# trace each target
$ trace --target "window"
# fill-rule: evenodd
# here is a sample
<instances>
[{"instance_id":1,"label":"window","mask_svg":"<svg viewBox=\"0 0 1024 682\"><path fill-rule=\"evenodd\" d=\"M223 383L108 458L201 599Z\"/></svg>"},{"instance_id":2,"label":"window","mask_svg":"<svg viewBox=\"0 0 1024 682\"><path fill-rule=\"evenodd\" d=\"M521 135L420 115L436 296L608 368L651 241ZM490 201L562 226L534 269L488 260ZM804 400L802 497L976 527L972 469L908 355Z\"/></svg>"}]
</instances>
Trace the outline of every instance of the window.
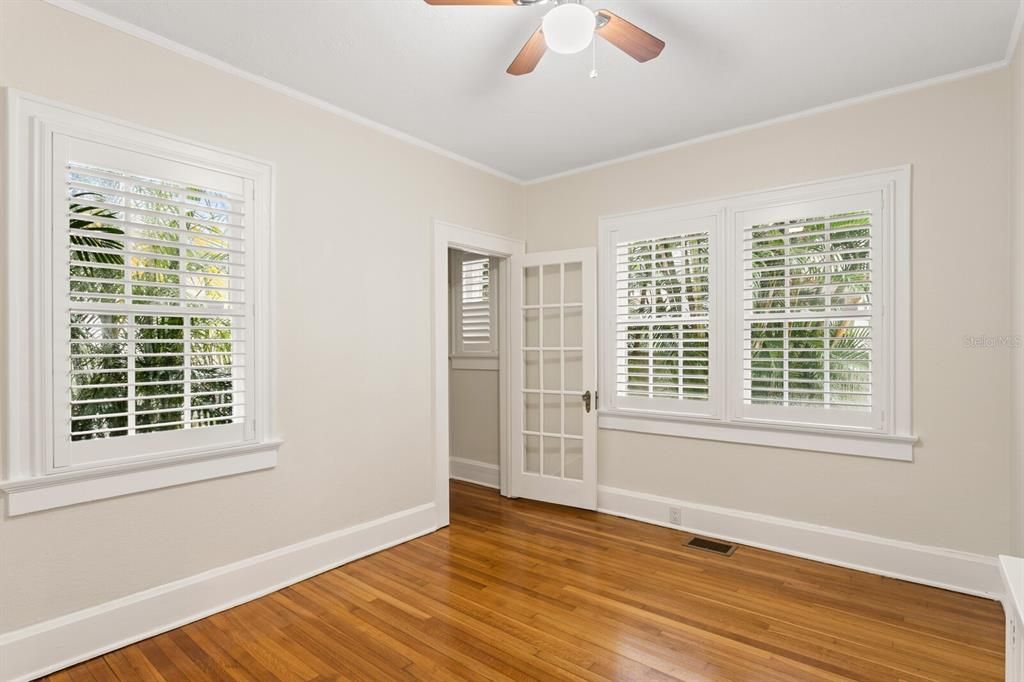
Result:
<instances>
[{"instance_id":1,"label":"window","mask_svg":"<svg viewBox=\"0 0 1024 682\"><path fill-rule=\"evenodd\" d=\"M20 241L12 229L9 255L32 266L13 270L12 292L19 292L11 322L12 352L31 354L33 361L14 377L12 390L31 396L17 432L5 484L12 511L46 508L34 492L59 483L67 489L49 496L47 506L88 499L272 465L276 445L269 438L268 357L266 321L269 316L269 169L266 165L21 97L12 111L18 134L11 156L12 176L24 178L12 204L12 221L28 221L43 238L36 242ZM132 471L119 484L110 471ZM98 494L94 478L101 473L105 482ZM206 464L189 472L188 462L201 460ZM27 316L24 309L44 311L42 316ZM28 137L29 126L35 126L42 134ZM34 340L49 339L45 349ZM18 320L32 319L23 330ZM138 472L149 471L144 484Z\"/></svg>"},{"instance_id":2,"label":"window","mask_svg":"<svg viewBox=\"0 0 1024 682\"><path fill-rule=\"evenodd\" d=\"M492 275L494 266L493 258L453 250L451 259L452 277L452 357L498 357L496 320L497 299Z\"/></svg>"},{"instance_id":3,"label":"window","mask_svg":"<svg viewBox=\"0 0 1024 682\"><path fill-rule=\"evenodd\" d=\"M713 234L717 232L717 218L713 216L688 222L685 229L678 228L663 236L647 237L625 229L615 243L614 335L615 343L614 366L616 404L622 407L679 413L710 414L713 408L711 400L714 393L712 385L711 256Z\"/></svg>"},{"instance_id":4,"label":"window","mask_svg":"<svg viewBox=\"0 0 1024 682\"><path fill-rule=\"evenodd\" d=\"M903 459L910 459L913 440L909 420L909 168L602 220L602 393L611 397L601 414L601 427Z\"/></svg>"},{"instance_id":5,"label":"window","mask_svg":"<svg viewBox=\"0 0 1024 682\"><path fill-rule=\"evenodd\" d=\"M737 213L737 228L742 230L742 351L743 415L748 418L824 425L880 428L884 386L875 380L876 363L881 362L872 349L884 326L874 302L881 262L873 234L881 216L881 191Z\"/></svg>"},{"instance_id":6,"label":"window","mask_svg":"<svg viewBox=\"0 0 1024 682\"><path fill-rule=\"evenodd\" d=\"M54 390L55 462L57 466L92 462L193 443L245 441L247 286L245 274L248 247L245 223L252 209L243 184L226 175L217 186L237 185L234 192L132 173L138 154L60 137L55 142L56 151L68 159L64 176L66 229L54 251L54 270L64 269L68 277L55 279L60 327L69 331L54 349L55 376L63 379ZM187 178L189 171L165 160L166 172Z\"/></svg>"}]
</instances>

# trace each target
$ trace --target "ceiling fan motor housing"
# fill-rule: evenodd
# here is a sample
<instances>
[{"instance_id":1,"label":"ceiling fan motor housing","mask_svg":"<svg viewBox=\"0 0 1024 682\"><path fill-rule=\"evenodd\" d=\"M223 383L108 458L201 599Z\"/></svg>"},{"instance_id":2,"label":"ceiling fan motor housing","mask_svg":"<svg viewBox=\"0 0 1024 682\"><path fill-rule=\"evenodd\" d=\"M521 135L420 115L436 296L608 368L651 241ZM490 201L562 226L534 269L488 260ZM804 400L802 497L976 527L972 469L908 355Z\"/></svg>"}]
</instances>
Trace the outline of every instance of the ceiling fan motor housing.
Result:
<instances>
[{"instance_id":1,"label":"ceiling fan motor housing","mask_svg":"<svg viewBox=\"0 0 1024 682\"><path fill-rule=\"evenodd\" d=\"M659 56L665 46L665 42L606 9L592 10L585 5L583 0L424 0L429 5L506 5L516 6L554 5L544 16L542 26L535 30L507 69L509 75L520 76L533 72L546 51L568 54L581 52L593 43L595 34L642 64Z\"/></svg>"},{"instance_id":2,"label":"ceiling fan motor housing","mask_svg":"<svg viewBox=\"0 0 1024 682\"><path fill-rule=\"evenodd\" d=\"M592 42L596 25L596 18L594 12L582 4L576 3L565 3L557 6L547 12L543 19L542 29L547 47L554 52L562 54L574 54L586 49Z\"/></svg>"}]
</instances>

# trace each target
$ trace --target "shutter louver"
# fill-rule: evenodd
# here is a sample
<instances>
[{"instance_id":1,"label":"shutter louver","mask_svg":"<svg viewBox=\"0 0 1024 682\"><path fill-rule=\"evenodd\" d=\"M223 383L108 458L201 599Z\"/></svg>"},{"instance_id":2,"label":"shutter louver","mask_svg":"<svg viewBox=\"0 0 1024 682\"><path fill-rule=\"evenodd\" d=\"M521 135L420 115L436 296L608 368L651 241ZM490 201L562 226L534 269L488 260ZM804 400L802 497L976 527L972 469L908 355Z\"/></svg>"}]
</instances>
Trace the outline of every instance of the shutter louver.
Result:
<instances>
[{"instance_id":1,"label":"shutter louver","mask_svg":"<svg viewBox=\"0 0 1024 682\"><path fill-rule=\"evenodd\" d=\"M874 359L874 258L872 238L872 210L860 210L818 217L806 217L745 227L743 239L744 402L749 405L858 411L871 411Z\"/></svg>"},{"instance_id":2,"label":"shutter louver","mask_svg":"<svg viewBox=\"0 0 1024 682\"><path fill-rule=\"evenodd\" d=\"M248 206L242 196L71 161L66 168L67 218L67 339L70 368L70 439L75 441L243 423L245 402L246 244L244 217Z\"/></svg>"},{"instance_id":3,"label":"shutter louver","mask_svg":"<svg viewBox=\"0 0 1024 682\"><path fill-rule=\"evenodd\" d=\"M615 303L616 316L615 364L617 395L628 398L708 401L710 386L710 235L706 231L619 243L616 250Z\"/></svg>"},{"instance_id":4,"label":"shutter louver","mask_svg":"<svg viewBox=\"0 0 1024 682\"><path fill-rule=\"evenodd\" d=\"M491 266L490 259L486 257L479 258L468 256L461 261L460 280L459 337L462 351L466 353L494 353L492 317L492 307Z\"/></svg>"}]
</instances>

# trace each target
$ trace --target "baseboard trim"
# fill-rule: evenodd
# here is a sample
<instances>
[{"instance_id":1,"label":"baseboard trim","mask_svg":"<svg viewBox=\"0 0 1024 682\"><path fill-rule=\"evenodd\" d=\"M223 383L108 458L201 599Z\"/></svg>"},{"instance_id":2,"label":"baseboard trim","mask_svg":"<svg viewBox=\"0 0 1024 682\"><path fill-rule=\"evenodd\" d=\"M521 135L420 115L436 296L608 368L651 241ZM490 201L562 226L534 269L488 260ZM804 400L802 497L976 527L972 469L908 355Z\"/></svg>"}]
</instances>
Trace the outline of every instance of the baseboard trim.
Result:
<instances>
[{"instance_id":1,"label":"baseboard trim","mask_svg":"<svg viewBox=\"0 0 1024 682\"><path fill-rule=\"evenodd\" d=\"M288 546L67 615L0 635L0 679L10 682L33 679L244 603L349 562L437 530L434 503L429 503Z\"/></svg>"},{"instance_id":2,"label":"baseboard trim","mask_svg":"<svg viewBox=\"0 0 1024 682\"><path fill-rule=\"evenodd\" d=\"M13 682L33 679L233 607L357 559L435 531L435 504L429 503L282 548L70 614L0 635L0 679ZM997 600L1005 596L997 560L991 557L913 543L738 510L707 505L599 485L597 506L600 512L876 574ZM498 488L498 466L452 457L452 478ZM667 523L672 505L682 509L682 526Z\"/></svg>"},{"instance_id":3,"label":"baseboard trim","mask_svg":"<svg viewBox=\"0 0 1024 682\"><path fill-rule=\"evenodd\" d=\"M622 517L747 545L884 576L1001 601L1004 593L997 558L914 543L744 511L689 502L606 486L598 486L598 511ZM678 526L668 523L670 507L679 507L682 512L682 524Z\"/></svg>"},{"instance_id":4,"label":"baseboard trim","mask_svg":"<svg viewBox=\"0 0 1024 682\"><path fill-rule=\"evenodd\" d=\"M450 478L456 480L463 481L496 489L500 489L500 471L498 465L461 458L451 457L450 462Z\"/></svg>"}]
</instances>

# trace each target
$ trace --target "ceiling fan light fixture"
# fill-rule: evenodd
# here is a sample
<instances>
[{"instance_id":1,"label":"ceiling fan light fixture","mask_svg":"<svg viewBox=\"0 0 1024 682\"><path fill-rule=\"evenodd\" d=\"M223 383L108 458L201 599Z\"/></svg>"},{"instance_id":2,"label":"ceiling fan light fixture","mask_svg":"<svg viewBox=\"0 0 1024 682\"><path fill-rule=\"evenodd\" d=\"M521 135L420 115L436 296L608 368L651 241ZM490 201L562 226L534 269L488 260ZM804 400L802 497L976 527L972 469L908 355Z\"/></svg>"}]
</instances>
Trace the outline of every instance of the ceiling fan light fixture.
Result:
<instances>
[{"instance_id":1,"label":"ceiling fan light fixture","mask_svg":"<svg viewBox=\"0 0 1024 682\"><path fill-rule=\"evenodd\" d=\"M572 54L580 52L588 47L592 41L597 22L596 15L584 5L575 3L560 4L551 10L544 16L542 26L543 35L548 49L561 54Z\"/></svg>"}]
</instances>

